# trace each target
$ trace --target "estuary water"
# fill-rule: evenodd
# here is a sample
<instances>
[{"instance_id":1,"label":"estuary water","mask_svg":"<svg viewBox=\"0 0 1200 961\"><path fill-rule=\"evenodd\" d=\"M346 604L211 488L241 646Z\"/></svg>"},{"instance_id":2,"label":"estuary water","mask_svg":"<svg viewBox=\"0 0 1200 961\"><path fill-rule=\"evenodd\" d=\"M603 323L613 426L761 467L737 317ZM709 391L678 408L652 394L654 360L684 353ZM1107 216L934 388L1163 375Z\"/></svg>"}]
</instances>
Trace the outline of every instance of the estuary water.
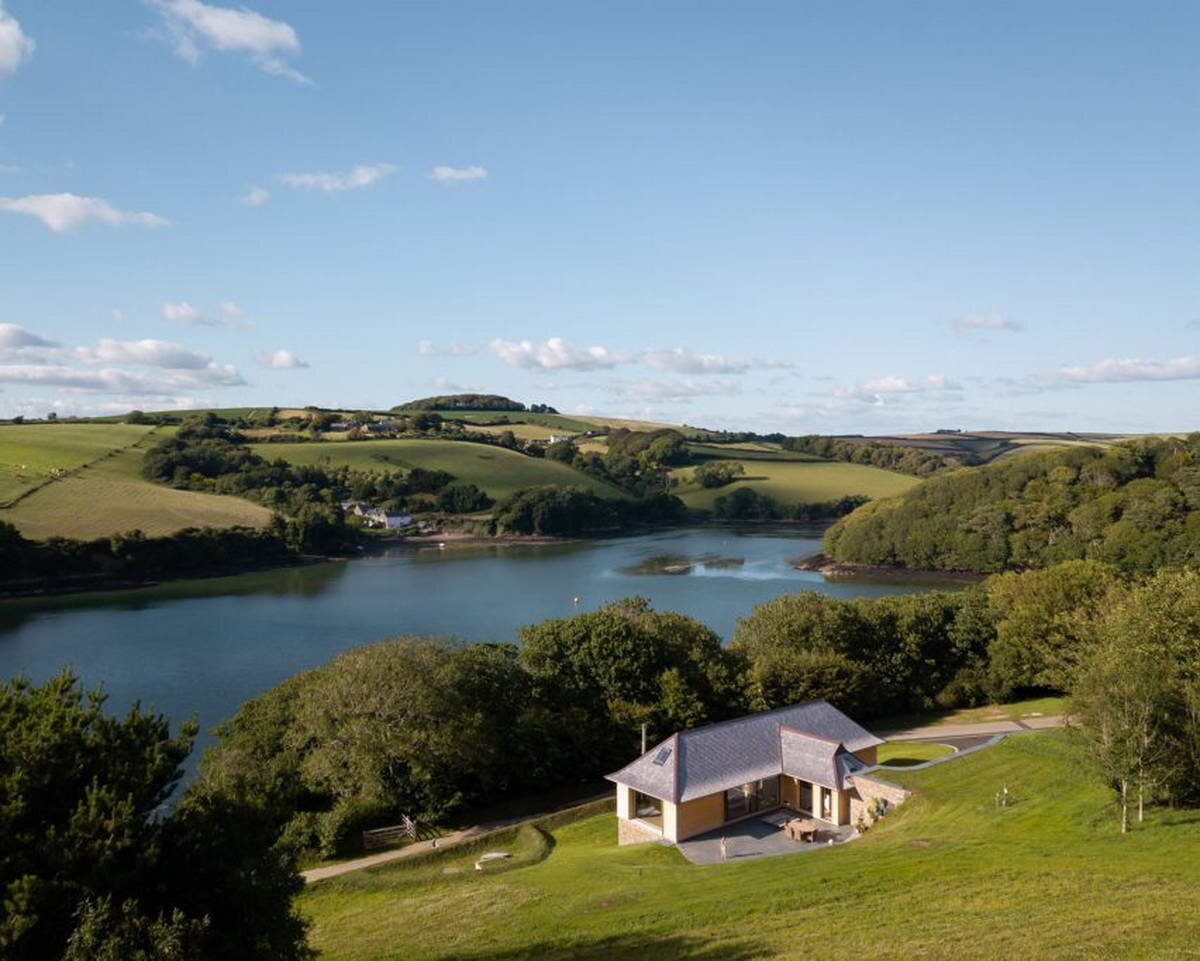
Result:
<instances>
[{"instance_id":1,"label":"estuary water","mask_svg":"<svg viewBox=\"0 0 1200 961\"><path fill-rule=\"evenodd\" d=\"M789 591L814 590L840 597L870 596L926 590L917 584L828 583L818 574L793 570L790 561L819 551L819 540L794 534L691 529L624 538L566 544L405 547L351 561L168 584L153 588L0 602L0 677L23 674L40 681L71 665L88 686L102 684L110 696L109 708L121 711L136 700L168 715L174 723L194 716L201 724L200 747L210 742L210 727L235 713L242 703L297 672L324 663L341 650L406 633L454 635L470 641L515 641L520 626L584 611L636 593L649 599L655 608L687 612L729 640L738 621L757 604Z\"/></svg>"}]
</instances>

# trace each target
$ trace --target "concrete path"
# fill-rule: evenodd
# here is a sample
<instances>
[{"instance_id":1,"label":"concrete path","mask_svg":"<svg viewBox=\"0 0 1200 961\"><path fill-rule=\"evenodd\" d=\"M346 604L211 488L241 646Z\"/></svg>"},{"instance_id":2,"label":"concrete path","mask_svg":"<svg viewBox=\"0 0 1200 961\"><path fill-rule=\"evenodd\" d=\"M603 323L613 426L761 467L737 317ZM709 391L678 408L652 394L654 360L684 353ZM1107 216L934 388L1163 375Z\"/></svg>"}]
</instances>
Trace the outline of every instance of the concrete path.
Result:
<instances>
[{"instance_id":1,"label":"concrete path","mask_svg":"<svg viewBox=\"0 0 1200 961\"><path fill-rule=\"evenodd\" d=\"M1011 720L1003 720L966 724L941 724L884 732L878 732L878 736L890 741L922 740L931 741L967 737L1015 733L1023 731L1038 730L1060 727L1065 723L1065 716L1056 716L1030 717L1015 721Z\"/></svg>"}]
</instances>

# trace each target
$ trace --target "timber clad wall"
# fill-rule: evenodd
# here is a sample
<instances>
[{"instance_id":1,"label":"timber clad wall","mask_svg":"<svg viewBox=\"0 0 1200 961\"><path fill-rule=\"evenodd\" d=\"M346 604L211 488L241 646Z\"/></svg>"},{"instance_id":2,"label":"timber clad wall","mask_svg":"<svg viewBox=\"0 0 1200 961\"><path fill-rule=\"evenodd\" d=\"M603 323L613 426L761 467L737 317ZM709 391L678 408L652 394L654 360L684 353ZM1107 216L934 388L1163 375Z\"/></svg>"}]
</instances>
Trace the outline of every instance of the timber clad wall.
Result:
<instances>
[{"instance_id":1,"label":"timber clad wall","mask_svg":"<svg viewBox=\"0 0 1200 961\"><path fill-rule=\"evenodd\" d=\"M675 833L669 836L671 840L681 840L721 826L724 822L724 793L720 792L677 805L675 813Z\"/></svg>"}]
</instances>

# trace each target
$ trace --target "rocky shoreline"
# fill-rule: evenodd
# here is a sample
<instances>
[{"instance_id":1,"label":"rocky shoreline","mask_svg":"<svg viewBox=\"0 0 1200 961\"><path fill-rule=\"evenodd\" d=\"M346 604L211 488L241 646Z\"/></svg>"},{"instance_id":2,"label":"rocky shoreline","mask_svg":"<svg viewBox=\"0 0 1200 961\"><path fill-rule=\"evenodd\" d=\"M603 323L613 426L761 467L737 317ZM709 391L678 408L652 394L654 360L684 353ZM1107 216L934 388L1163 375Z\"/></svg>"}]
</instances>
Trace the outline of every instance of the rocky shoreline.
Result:
<instances>
[{"instance_id":1,"label":"rocky shoreline","mask_svg":"<svg viewBox=\"0 0 1200 961\"><path fill-rule=\"evenodd\" d=\"M864 579L879 580L902 580L964 584L979 583L989 575L979 572L930 570L839 562L822 553L816 554L795 560L792 565L795 570L815 572L830 580Z\"/></svg>"}]
</instances>

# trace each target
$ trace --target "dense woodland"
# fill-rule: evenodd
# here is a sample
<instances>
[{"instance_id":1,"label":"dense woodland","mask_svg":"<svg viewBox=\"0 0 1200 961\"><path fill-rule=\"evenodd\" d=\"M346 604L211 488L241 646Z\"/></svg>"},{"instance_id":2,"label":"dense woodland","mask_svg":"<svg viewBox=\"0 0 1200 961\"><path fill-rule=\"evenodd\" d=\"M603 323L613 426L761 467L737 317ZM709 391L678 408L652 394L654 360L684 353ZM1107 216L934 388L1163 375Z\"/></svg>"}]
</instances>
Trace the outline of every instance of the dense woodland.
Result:
<instances>
[{"instance_id":1,"label":"dense woodland","mask_svg":"<svg viewBox=\"0 0 1200 961\"><path fill-rule=\"evenodd\" d=\"M556 410L548 405L536 404L529 406L501 395L467 393L463 394L434 396L411 401L393 407L392 411L436 411L443 410L454 411L523 412L556 414Z\"/></svg>"},{"instance_id":2,"label":"dense woodland","mask_svg":"<svg viewBox=\"0 0 1200 961\"><path fill-rule=\"evenodd\" d=\"M834 525L825 535L825 551L837 561L925 569L992 572L1043 567L1071 559L1095 559L1129 571L1150 571L1163 567L1196 565L1200 560L1200 433L1188 437L1129 441L1109 448L1081 446L1005 459L990 465L933 478L898 497L870 503Z\"/></svg>"}]
</instances>

